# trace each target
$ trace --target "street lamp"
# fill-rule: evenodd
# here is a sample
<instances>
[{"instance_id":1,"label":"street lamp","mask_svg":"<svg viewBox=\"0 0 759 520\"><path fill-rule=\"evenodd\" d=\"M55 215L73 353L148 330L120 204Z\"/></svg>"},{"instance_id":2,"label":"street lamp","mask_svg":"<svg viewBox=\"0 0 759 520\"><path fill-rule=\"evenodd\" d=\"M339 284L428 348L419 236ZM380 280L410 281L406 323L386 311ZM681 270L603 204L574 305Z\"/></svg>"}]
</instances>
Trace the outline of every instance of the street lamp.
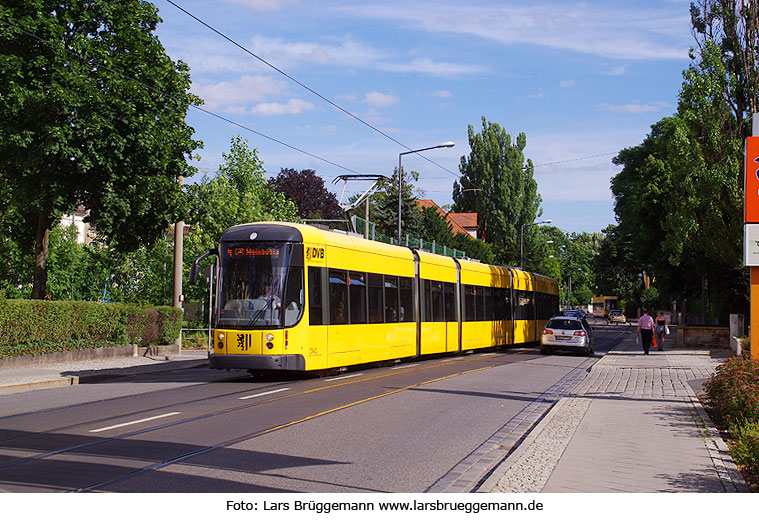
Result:
<instances>
[{"instance_id":1,"label":"street lamp","mask_svg":"<svg viewBox=\"0 0 759 520\"><path fill-rule=\"evenodd\" d=\"M544 224L552 223L552 219L547 219L531 223L523 224L521 225L520 246L520 269L524 268L523 267L523 242L524 228L528 226Z\"/></svg>"},{"instance_id":2,"label":"street lamp","mask_svg":"<svg viewBox=\"0 0 759 520\"><path fill-rule=\"evenodd\" d=\"M414 150L410 150L399 154L398 176L399 178L398 213L398 244L401 245L401 216L402 194L402 182L403 178L402 167L402 156L407 154L416 153L433 149L442 148L450 148L456 144L452 141L448 141L435 146Z\"/></svg>"}]
</instances>

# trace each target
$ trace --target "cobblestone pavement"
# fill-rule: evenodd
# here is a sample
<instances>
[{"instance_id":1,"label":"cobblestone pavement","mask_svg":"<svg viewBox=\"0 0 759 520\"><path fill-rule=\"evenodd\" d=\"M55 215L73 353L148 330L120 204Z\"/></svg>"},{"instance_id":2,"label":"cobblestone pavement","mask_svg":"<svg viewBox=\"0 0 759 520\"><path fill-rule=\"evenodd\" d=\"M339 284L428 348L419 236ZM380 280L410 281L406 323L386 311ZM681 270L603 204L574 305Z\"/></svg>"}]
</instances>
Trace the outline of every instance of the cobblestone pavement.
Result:
<instances>
[{"instance_id":1,"label":"cobblestone pavement","mask_svg":"<svg viewBox=\"0 0 759 520\"><path fill-rule=\"evenodd\" d=\"M711 357L709 351L674 349L645 355L631 337L601 359L569 395L560 400L533 431L480 488L480 492L745 492L748 488L729 455L725 444L699 402L693 388L709 377L721 360Z\"/></svg>"}]
</instances>

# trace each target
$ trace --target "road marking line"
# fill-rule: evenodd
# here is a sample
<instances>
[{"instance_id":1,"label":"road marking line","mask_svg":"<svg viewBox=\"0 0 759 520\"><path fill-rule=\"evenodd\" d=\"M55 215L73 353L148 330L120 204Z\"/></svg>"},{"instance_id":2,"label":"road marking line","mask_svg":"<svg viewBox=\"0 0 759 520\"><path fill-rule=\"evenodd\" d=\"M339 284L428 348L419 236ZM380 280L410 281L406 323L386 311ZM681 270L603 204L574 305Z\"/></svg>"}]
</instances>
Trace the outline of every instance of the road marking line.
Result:
<instances>
[{"instance_id":1,"label":"road marking line","mask_svg":"<svg viewBox=\"0 0 759 520\"><path fill-rule=\"evenodd\" d=\"M238 398L240 400L245 400L253 398L258 397L264 396L277 393L284 391L290 390L290 388L282 388L280 389L274 390L247 396Z\"/></svg>"},{"instance_id":2,"label":"road marking line","mask_svg":"<svg viewBox=\"0 0 759 520\"><path fill-rule=\"evenodd\" d=\"M325 381L334 381L346 379L356 377L363 375L363 373L357 373L359 374L354 374L343 376L338 377L329 379L325 379Z\"/></svg>"},{"instance_id":3,"label":"road marking line","mask_svg":"<svg viewBox=\"0 0 759 520\"><path fill-rule=\"evenodd\" d=\"M394 367L392 367L391 370L395 370L399 369L412 367L420 365L417 363L414 364L401 365Z\"/></svg>"},{"instance_id":4,"label":"road marking line","mask_svg":"<svg viewBox=\"0 0 759 520\"><path fill-rule=\"evenodd\" d=\"M179 414L182 412L172 412L156 416L115 425L98 429L90 430L89 433L97 433L114 429L132 425L142 423L159 419Z\"/></svg>"},{"instance_id":5,"label":"road marking line","mask_svg":"<svg viewBox=\"0 0 759 520\"><path fill-rule=\"evenodd\" d=\"M487 356L491 356L499 354L494 352L492 353L485 353L481 354L481 357Z\"/></svg>"}]
</instances>

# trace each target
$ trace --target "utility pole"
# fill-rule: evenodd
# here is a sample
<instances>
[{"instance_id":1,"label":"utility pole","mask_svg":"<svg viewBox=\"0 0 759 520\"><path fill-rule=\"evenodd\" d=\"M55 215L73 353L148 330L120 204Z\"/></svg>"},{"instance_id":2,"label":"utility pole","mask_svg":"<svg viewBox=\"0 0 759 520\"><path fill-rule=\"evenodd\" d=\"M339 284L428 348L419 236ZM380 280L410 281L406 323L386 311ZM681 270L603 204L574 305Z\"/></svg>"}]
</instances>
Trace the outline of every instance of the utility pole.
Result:
<instances>
[{"instance_id":1,"label":"utility pole","mask_svg":"<svg viewBox=\"0 0 759 520\"><path fill-rule=\"evenodd\" d=\"M183 245L184 225L184 221L180 221L175 224L174 245L174 272L173 295L172 305L177 308L182 309L183 305L182 284L183 262ZM180 333L175 343L181 352L182 339L181 328ZM179 177L179 182L181 186L183 183L183 177Z\"/></svg>"}]
</instances>

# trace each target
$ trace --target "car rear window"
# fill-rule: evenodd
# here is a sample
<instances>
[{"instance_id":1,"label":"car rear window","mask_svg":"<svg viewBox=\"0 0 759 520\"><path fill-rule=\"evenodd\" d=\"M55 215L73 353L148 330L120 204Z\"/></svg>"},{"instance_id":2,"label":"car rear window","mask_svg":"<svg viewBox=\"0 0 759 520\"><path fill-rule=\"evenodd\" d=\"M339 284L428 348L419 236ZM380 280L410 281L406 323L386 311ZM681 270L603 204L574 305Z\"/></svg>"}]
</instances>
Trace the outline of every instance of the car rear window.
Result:
<instances>
[{"instance_id":1,"label":"car rear window","mask_svg":"<svg viewBox=\"0 0 759 520\"><path fill-rule=\"evenodd\" d=\"M546 328L553 329L576 330L581 330L581 326L579 321L572 319L552 319L547 324Z\"/></svg>"}]
</instances>

